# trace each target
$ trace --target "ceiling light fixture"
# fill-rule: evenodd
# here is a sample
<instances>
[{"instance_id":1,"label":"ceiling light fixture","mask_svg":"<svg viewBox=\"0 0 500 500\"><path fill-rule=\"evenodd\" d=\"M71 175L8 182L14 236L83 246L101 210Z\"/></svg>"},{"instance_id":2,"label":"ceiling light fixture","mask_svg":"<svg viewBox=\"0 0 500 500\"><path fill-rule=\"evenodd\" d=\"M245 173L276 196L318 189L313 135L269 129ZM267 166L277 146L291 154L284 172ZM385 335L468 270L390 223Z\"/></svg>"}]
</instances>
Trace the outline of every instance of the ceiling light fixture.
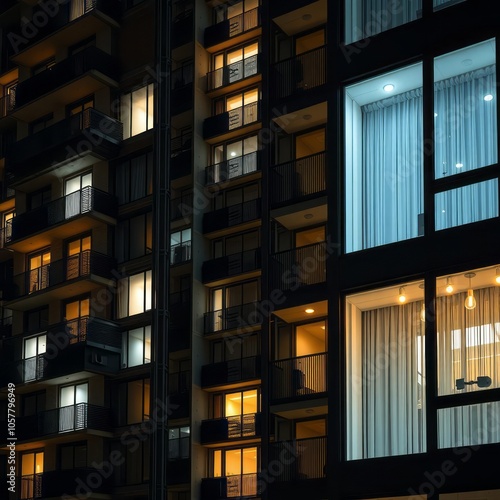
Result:
<instances>
[{"instance_id":1,"label":"ceiling light fixture","mask_svg":"<svg viewBox=\"0 0 500 500\"><path fill-rule=\"evenodd\" d=\"M467 297L464 304L466 309L471 310L475 308L476 306L476 300L474 296L473 290L471 287L471 278L475 277L477 275L473 272L469 272L464 275L465 277L469 279L469 287L467 291Z\"/></svg>"},{"instance_id":2,"label":"ceiling light fixture","mask_svg":"<svg viewBox=\"0 0 500 500\"><path fill-rule=\"evenodd\" d=\"M392 92L394 89L395 88L393 84L386 84L385 86L384 84L383 90L386 92Z\"/></svg>"},{"instance_id":3,"label":"ceiling light fixture","mask_svg":"<svg viewBox=\"0 0 500 500\"><path fill-rule=\"evenodd\" d=\"M446 283L446 287L445 289L448 294L449 294L453 293L454 289L451 279L451 277L447 277Z\"/></svg>"},{"instance_id":4,"label":"ceiling light fixture","mask_svg":"<svg viewBox=\"0 0 500 500\"><path fill-rule=\"evenodd\" d=\"M493 100L493 95L491 94L486 94L483 99L485 100L483 101L489 102Z\"/></svg>"},{"instance_id":5,"label":"ceiling light fixture","mask_svg":"<svg viewBox=\"0 0 500 500\"><path fill-rule=\"evenodd\" d=\"M312 308L309 308L305 309L305 311L307 314L311 314L315 312L316 311Z\"/></svg>"},{"instance_id":6,"label":"ceiling light fixture","mask_svg":"<svg viewBox=\"0 0 500 500\"><path fill-rule=\"evenodd\" d=\"M464 164L459 162L455 164L456 168L463 168L464 165L462 165Z\"/></svg>"},{"instance_id":7,"label":"ceiling light fixture","mask_svg":"<svg viewBox=\"0 0 500 500\"><path fill-rule=\"evenodd\" d=\"M406 301L407 300L405 292L405 288L404 286L399 288L399 294L398 299L401 304L404 304Z\"/></svg>"},{"instance_id":8,"label":"ceiling light fixture","mask_svg":"<svg viewBox=\"0 0 500 500\"><path fill-rule=\"evenodd\" d=\"M497 267L496 270L495 282L500 285L500 267Z\"/></svg>"}]
</instances>

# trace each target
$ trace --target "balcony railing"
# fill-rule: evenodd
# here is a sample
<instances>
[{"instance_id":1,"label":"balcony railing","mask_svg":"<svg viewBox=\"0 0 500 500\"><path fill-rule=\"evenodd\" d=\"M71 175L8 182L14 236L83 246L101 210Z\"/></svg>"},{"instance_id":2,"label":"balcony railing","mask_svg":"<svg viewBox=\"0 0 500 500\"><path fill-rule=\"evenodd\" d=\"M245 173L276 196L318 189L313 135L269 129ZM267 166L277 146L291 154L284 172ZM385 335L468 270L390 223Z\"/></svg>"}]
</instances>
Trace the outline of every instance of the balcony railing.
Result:
<instances>
[{"instance_id":1,"label":"balcony railing","mask_svg":"<svg viewBox=\"0 0 500 500\"><path fill-rule=\"evenodd\" d=\"M68 320L63 323L50 327L48 332L57 333L63 333L67 336L69 345L85 342L90 345L101 347L111 347L115 349L121 349L122 339L120 331L117 324L95 317L87 316L83 316L76 319ZM50 344L50 338L48 343Z\"/></svg>"},{"instance_id":2,"label":"balcony railing","mask_svg":"<svg viewBox=\"0 0 500 500\"><path fill-rule=\"evenodd\" d=\"M248 104L205 119L203 126L203 135L205 139L208 139L254 123L260 121L260 101L256 101Z\"/></svg>"},{"instance_id":3,"label":"balcony railing","mask_svg":"<svg viewBox=\"0 0 500 500\"><path fill-rule=\"evenodd\" d=\"M206 28L204 38L204 43L205 47L210 47L218 44L256 28L260 25L260 12L259 8L255 8Z\"/></svg>"},{"instance_id":4,"label":"balcony railing","mask_svg":"<svg viewBox=\"0 0 500 500\"><path fill-rule=\"evenodd\" d=\"M28 21L32 27L32 31L33 35L29 37L24 36L25 31L20 30L16 35L18 40L23 40L24 42L18 50L26 48L81 17L95 11L99 11L116 20L122 11L120 0L70 0L63 2L57 2L57 8L52 9L50 15L41 7L34 9L33 14ZM48 20L43 23L35 20L40 19ZM39 12L43 14L37 15Z\"/></svg>"},{"instance_id":5,"label":"balcony railing","mask_svg":"<svg viewBox=\"0 0 500 500\"><path fill-rule=\"evenodd\" d=\"M116 216L117 203L115 199L112 195L89 186L88 186L63 197L55 200L34 210L18 215L11 220L11 229L10 240L7 236L6 242L12 242L24 238L33 234L64 222L68 222L75 217L93 212L98 212L112 217Z\"/></svg>"},{"instance_id":6,"label":"balcony railing","mask_svg":"<svg viewBox=\"0 0 500 500\"><path fill-rule=\"evenodd\" d=\"M316 438L299 439L290 441L270 443L269 448L269 456L270 462L277 460L284 465L280 469L281 472L276 476L276 482L284 482L311 479L318 479L326 477L327 437L314 437ZM287 457L287 461L283 462L283 457Z\"/></svg>"},{"instance_id":7,"label":"balcony railing","mask_svg":"<svg viewBox=\"0 0 500 500\"><path fill-rule=\"evenodd\" d=\"M112 79L116 80L118 76L118 66L115 58L94 46L87 48L68 58L50 67L44 71L22 82L18 83L16 90L16 108L24 105L31 101L51 92L90 71L98 71Z\"/></svg>"},{"instance_id":8,"label":"balcony railing","mask_svg":"<svg viewBox=\"0 0 500 500\"><path fill-rule=\"evenodd\" d=\"M310 355L276 361L272 362L271 372L272 384L271 399L275 400L308 396L323 393L327 391L327 353L319 353Z\"/></svg>"},{"instance_id":9,"label":"balcony railing","mask_svg":"<svg viewBox=\"0 0 500 500\"><path fill-rule=\"evenodd\" d=\"M0 98L0 119L5 117L13 111L16 105L16 96L15 92L14 92Z\"/></svg>"},{"instance_id":10,"label":"balcony railing","mask_svg":"<svg viewBox=\"0 0 500 500\"><path fill-rule=\"evenodd\" d=\"M201 500L219 500L236 497L255 497L257 494L257 473L250 473L252 474L232 475L224 477L212 478L203 478L201 486Z\"/></svg>"},{"instance_id":11,"label":"balcony railing","mask_svg":"<svg viewBox=\"0 0 500 500\"><path fill-rule=\"evenodd\" d=\"M109 408L102 407L85 403L80 403L72 405L40 412L34 415L16 418L16 431L20 440L25 440L34 439L50 435L74 431L79 431L87 429L106 431L111 430L111 412Z\"/></svg>"},{"instance_id":12,"label":"balcony railing","mask_svg":"<svg viewBox=\"0 0 500 500\"><path fill-rule=\"evenodd\" d=\"M211 91L218 88L226 86L259 73L259 55L254 55L210 72L207 75L207 90Z\"/></svg>"},{"instance_id":13,"label":"balcony railing","mask_svg":"<svg viewBox=\"0 0 500 500\"><path fill-rule=\"evenodd\" d=\"M242 156L231 158L222 162L207 167L205 171L206 173L206 185L211 185L231 180L260 170L259 152L255 151Z\"/></svg>"},{"instance_id":14,"label":"balcony railing","mask_svg":"<svg viewBox=\"0 0 500 500\"><path fill-rule=\"evenodd\" d=\"M295 94L317 88L326 83L327 67L327 54L326 45L309 51L277 63L273 67L273 84L270 86L273 90L275 98L283 98Z\"/></svg>"},{"instance_id":15,"label":"balcony railing","mask_svg":"<svg viewBox=\"0 0 500 500\"><path fill-rule=\"evenodd\" d=\"M204 444L212 443L234 439L248 438L260 436L261 430L261 413L253 413L251 414L239 415L216 419L205 420L201 422L201 443Z\"/></svg>"},{"instance_id":16,"label":"balcony railing","mask_svg":"<svg viewBox=\"0 0 500 500\"><path fill-rule=\"evenodd\" d=\"M274 205L282 204L288 202L295 202L306 197L323 193L326 189L326 153L322 152L275 166L270 171L270 180L271 186L270 190L272 203Z\"/></svg>"},{"instance_id":17,"label":"balcony railing","mask_svg":"<svg viewBox=\"0 0 500 500\"><path fill-rule=\"evenodd\" d=\"M206 283L220 279L258 270L261 266L261 253L260 249L253 249L247 251L225 256L219 258L204 262L202 266L202 282Z\"/></svg>"},{"instance_id":18,"label":"balcony railing","mask_svg":"<svg viewBox=\"0 0 500 500\"><path fill-rule=\"evenodd\" d=\"M296 289L300 287L326 282L326 274L327 242L322 242L277 253L272 256L271 271L271 275L272 283L275 288L286 289Z\"/></svg>"},{"instance_id":19,"label":"balcony railing","mask_svg":"<svg viewBox=\"0 0 500 500\"><path fill-rule=\"evenodd\" d=\"M223 208L205 214L203 220L203 232L207 233L232 227L241 224L258 220L261 216L261 199L259 198L253 200Z\"/></svg>"},{"instance_id":20,"label":"balcony railing","mask_svg":"<svg viewBox=\"0 0 500 500\"><path fill-rule=\"evenodd\" d=\"M204 314L205 328L205 334L210 334L223 331L255 325L259 324L258 318L259 318L257 301L250 303L229 307L225 309L209 312Z\"/></svg>"},{"instance_id":21,"label":"balcony railing","mask_svg":"<svg viewBox=\"0 0 500 500\"><path fill-rule=\"evenodd\" d=\"M119 147L123 137L123 124L116 120L94 109L86 109L86 110L61 121L39 132L25 138L13 144L12 150L8 156L7 173L11 182L16 181L30 175L38 175L46 169L54 168L60 163L72 161L90 154L102 159L109 159L117 155Z\"/></svg>"},{"instance_id":22,"label":"balcony railing","mask_svg":"<svg viewBox=\"0 0 500 500\"><path fill-rule=\"evenodd\" d=\"M26 475L18 478L18 490L20 493L19 498L29 500L37 498L47 498L64 497L70 495L76 494L79 487L78 479L88 478L93 474L101 477L98 485L94 485L92 489L95 493L108 493L111 486L111 479L102 477L102 475L97 469L86 467L81 467L69 469L51 471L32 475Z\"/></svg>"},{"instance_id":23,"label":"balcony railing","mask_svg":"<svg viewBox=\"0 0 500 500\"><path fill-rule=\"evenodd\" d=\"M202 388L212 387L219 385L227 385L249 380L256 380L261 378L261 360L260 356L252 356L252 357L230 360L203 366L201 380Z\"/></svg>"},{"instance_id":24,"label":"balcony railing","mask_svg":"<svg viewBox=\"0 0 500 500\"><path fill-rule=\"evenodd\" d=\"M9 300L20 298L29 294L39 292L74 279L84 278L88 278L93 275L108 279L112 278L111 270L114 269L114 260L109 256L88 250L51 263L29 271L13 276L14 288L9 295Z\"/></svg>"}]
</instances>

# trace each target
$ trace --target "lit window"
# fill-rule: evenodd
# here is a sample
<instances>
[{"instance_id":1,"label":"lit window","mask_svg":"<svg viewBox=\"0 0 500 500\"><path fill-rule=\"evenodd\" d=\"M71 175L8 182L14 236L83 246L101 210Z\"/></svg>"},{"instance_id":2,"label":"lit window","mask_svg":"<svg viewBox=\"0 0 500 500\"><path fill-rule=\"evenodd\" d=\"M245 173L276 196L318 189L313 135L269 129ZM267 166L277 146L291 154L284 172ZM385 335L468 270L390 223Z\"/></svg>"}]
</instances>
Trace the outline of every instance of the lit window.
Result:
<instances>
[{"instance_id":1,"label":"lit window","mask_svg":"<svg viewBox=\"0 0 500 500\"><path fill-rule=\"evenodd\" d=\"M122 368L137 366L151 362L151 325L138 328L124 332L123 336L122 353Z\"/></svg>"},{"instance_id":2,"label":"lit window","mask_svg":"<svg viewBox=\"0 0 500 500\"><path fill-rule=\"evenodd\" d=\"M117 317L122 318L142 313L151 309L152 291L152 275L151 271L147 271L119 280L118 285L117 302L118 308Z\"/></svg>"},{"instance_id":3,"label":"lit window","mask_svg":"<svg viewBox=\"0 0 500 500\"><path fill-rule=\"evenodd\" d=\"M153 128L154 124L154 84L146 86L129 93L122 95L120 103L120 119L123 124L123 138L127 139Z\"/></svg>"}]
</instances>

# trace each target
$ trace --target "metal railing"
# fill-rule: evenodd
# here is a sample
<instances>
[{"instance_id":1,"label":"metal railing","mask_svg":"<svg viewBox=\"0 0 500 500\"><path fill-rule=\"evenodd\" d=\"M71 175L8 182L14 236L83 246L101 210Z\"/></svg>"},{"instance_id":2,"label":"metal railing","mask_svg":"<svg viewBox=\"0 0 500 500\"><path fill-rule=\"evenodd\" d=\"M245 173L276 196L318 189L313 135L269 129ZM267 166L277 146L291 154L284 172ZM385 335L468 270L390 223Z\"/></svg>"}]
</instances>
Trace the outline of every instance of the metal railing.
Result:
<instances>
[{"instance_id":1,"label":"metal railing","mask_svg":"<svg viewBox=\"0 0 500 500\"><path fill-rule=\"evenodd\" d=\"M111 195L105 192L89 186L57 199L33 210L18 215L9 221L11 226L10 239L9 238L9 225L7 225L6 242L14 241L28 236L78 216L94 211L106 214L112 217L116 215L116 210L117 204L115 198Z\"/></svg>"},{"instance_id":2,"label":"metal railing","mask_svg":"<svg viewBox=\"0 0 500 500\"><path fill-rule=\"evenodd\" d=\"M277 204L289 201L295 202L297 199L326 191L326 152L321 152L312 155L274 166L270 171L270 178L271 188L270 190L272 203Z\"/></svg>"},{"instance_id":3,"label":"metal railing","mask_svg":"<svg viewBox=\"0 0 500 500\"><path fill-rule=\"evenodd\" d=\"M277 460L282 462L279 457L290 457L290 460L281 468L281 472L276 477L276 482L282 482L311 479L317 479L326 477L327 436L280 442L270 443L269 448L269 455L270 461Z\"/></svg>"},{"instance_id":4,"label":"metal railing","mask_svg":"<svg viewBox=\"0 0 500 500\"><path fill-rule=\"evenodd\" d=\"M261 199L257 198L243 203L229 206L204 214L203 223L203 232L206 233L221 229L223 229L259 219L261 215Z\"/></svg>"},{"instance_id":5,"label":"metal railing","mask_svg":"<svg viewBox=\"0 0 500 500\"><path fill-rule=\"evenodd\" d=\"M88 250L82 252L26 272L13 276L14 288L12 292L13 299L44 290L48 288L65 282L69 280L90 276L92 274L102 277L112 279L111 271L114 267L114 262L112 258L94 251Z\"/></svg>"},{"instance_id":6,"label":"metal railing","mask_svg":"<svg viewBox=\"0 0 500 500\"><path fill-rule=\"evenodd\" d=\"M207 74L207 87L209 91L226 86L238 81L249 77L258 74L259 70L259 55L254 55L212 71Z\"/></svg>"},{"instance_id":7,"label":"metal railing","mask_svg":"<svg viewBox=\"0 0 500 500\"><path fill-rule=\"evenodd\" d=\"M326 45L295 56L277 63L273 67L273 83L272 87L275 98L283 98L299 92L310 90L320 86L326 83L327 69L326 59L327 55Z\"/></svg>"},{"instance_id":8,"label":"metal railing","mask_svg":"<svg viewBox=\"0 0 500 500\"><path fill-rule=\"evenodd\" d=\"M257 418L256 418L258 414L252 413L253 414L248 414L226 417L228 422L228 439L256 436L257 432Z\"/></svg>"},{"instance_id":9,"label":"metal railing","mask_svg":"<svg viewBox=\"0 0 500 500\"><path fill-rule=\"evenodd\" d=\"M174 265L189 261L191 260L191 240L184 242L175 245L171 245L170 252L170 264Z\"/></svg>"},{"instance_id":10,"label":"metal railing","mask_svg":"<svg viewBox=\"0 0 500 500\"><path fill-rule=\"evenodd\" d=\"M258 248L225 256L204 262L202 266L202 282L205 283L219 279L258 270L261 266L261 252L260 248Z\"/></svg>"},{"instance_id":11,"label":"metal railing","mask_svg":"<svg viewBox=\"0 0 500 500\"><path fill-rule=\"evenodd\" d=\"M43 354L36 356L22 360L23 378L23 382L28 382L42 379L45 375L46 361Z\"/></svg>"},{"instance_id":12,"label":"metal railing","mask_svg":"<svg viewBox=\"0 0 500 500\"><path fill-rule=\"evenodd\" d=\"M12 112L16 105L16 96L15 92L13 92L9 94L0 98L0 119L5 117Z\"/></svg>"},{"instance_id":13,"label":"metal railing","mask_svg":"<svg viewBox=\"0 0 500 500\"><path fill-rule=\"evenodd\" d=\"M194 68L194 63L189 63L178 68L172 71L171 86L172 90L180 88L193 82Z\"/></svg>"},{"instance_id":14,"label":"metal railing","mask_svg":"<svg viewBox=\"0 0 500 500\"><path fill-rule=\"evenodd\" d=\"M258 150L245 155L232 158L216 164L206 167L206 185L211 185L240 177L260 170L259 154Z\"/></svg>"},{"instance_id":15,"label":"metal railing","mask_svg":"<svg viewBox=\"0 0 500 500\"><path fill-rule=\"evenodd\" d=\"M253 356L243 358L225 361L202 366L202 388L218 385L222 385L239 382L247 380L251 380L260 379L261 375L261 360L260 356Z\"/></svg>"},{"instance_id":16,"label":"metal railing","mask_svg":"<svg viewBox=\"0 0 500 500\"><path fill-rule=\"evenodd\" d=\"M236 475L227 476L227 498L238 497L249 497L257 495L257 473L248 474Z\"/></svg>"},{"instance_id":17,"label":"metal railing","mask_svg":"<svg viewBox=\"0 0 500 500\"><path fill-rule=\"evenodd\" d=\"M258 301L245 304L229 307L225 309L218 310L205 313L204 317L205 327L205 333L207 334L258 324L260 322L256 320L261 316L257 314L258 308Z\"/></svg>"},{"instance_id":18,"label":"metal railing","mask_svg":"<svg viewBox=\"0 0 500 500\"><path fill-rule=\"evenodd\" d=\"M272 362L271 380L272 384L271 399L276 400L288 398L294 398L323 393L327 391L327 365L328 357L327 353L320 353L282 360Z\"/></svg>"},{"instance_id":19,"label":"metal railing","mask_svg":"<svg viewBox=\"0 0 500 500\"><path fill-rule=\"evenodd\" d=\"M180 219L191 216L193 212L193 198L194 200L193 192L170 200L170 220L172 221Z\"/></svg>"},{"instance_id":20,"label":"metal railing","mask_svg":"<svg viewBox=\"0 0 500 500\"><path fill-rule=\"evenodd\" d=\"M272 256L272 260L271 277L273 281L273 286L285 289L289 289L326 282L326 272L327 246L326 242L322 242L277 253Z\"/></svg>"},{"instance_id":21,"label":"metal railing","mask_svg":"<svg viewBox=\"0 0 500 500\"><path fill-rule=\"evenodd\" d=\"M22 500L29 500L39 498L43 497L42 496L43 474L39 473L41 474L24 475L19 478L20 483L19 494L20 494L19 498Z\"/></svg>"}]
</instances>

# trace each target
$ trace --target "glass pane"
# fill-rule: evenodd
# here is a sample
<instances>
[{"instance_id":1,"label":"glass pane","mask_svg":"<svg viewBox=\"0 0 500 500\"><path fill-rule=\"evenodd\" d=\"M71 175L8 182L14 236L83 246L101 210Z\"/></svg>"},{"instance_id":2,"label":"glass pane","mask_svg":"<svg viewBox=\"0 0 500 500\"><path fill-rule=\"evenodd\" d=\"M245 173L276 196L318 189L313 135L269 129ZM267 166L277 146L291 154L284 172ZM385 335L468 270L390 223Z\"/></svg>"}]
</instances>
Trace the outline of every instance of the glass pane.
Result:
<instances>
[{"instance_id":1,"label":"glass pane","mask_svg":"<svg viewBox=\"0 0 500 500\"><path fill-rule=\"evenodd\" d=\"M250 474L257 473L257 448L256 447L252 448L246 448L242 450L243 454L243 474Z\"/></svg>"},{"instance_id":2,"label":"glass pane","mask_svg":"<svg viewBox=\"0 0 500 500\"><path fill-rule=\"evenodd\" d=\"M73 386L67 386L69 387L65 387L61 388L60 393L60 407L64 407L66 406L73 405L75 402L75 387Z\"/></svg>"},{"instance_id":3,"label":"glass pane","mask_svg":"<svg viewBox=\"0 0 500 500\"><path fill-rule=\"evenodd\" d=\"M456 394L500 387L500 286L500 266L494 266L468 272L440 277L436 283L436 314L438 361L438 395Z\"/></svg>"},{"instance_id":4,"label":"glass pane","mask_svg":"<svg viewBox=\"0 0 500 500\"><path fill-rule=\"evenodd\" d=\"M151 362L151 326L146 326L144 329L145 340L144 359L144 363L147 363Z\"/></svg>"},{"instance_id":5,"label":"glass pane","mask_svg":"<svg viewBox=\"0 0 500 500\"><path fill-rule=\"evenodd\" d=\"M123 124L123 138L128 139L131 135L130 131L131 123L130 103L131 95L127 94L121 97L120 108L120 119Z\"/></svg>"},{"instance_id":6,"label":"glass pane","mask_svg":"<svg viewBox=\"0 0 500 500\"><path fill-rule=\"evenodd\" d=\"M498 180L494 179L492 180L470 185L455 189L439 193L435 195L435 224L436 230L440 230L475 222L499 216L498 205Z\"/></svg>"},{"instance_id":7,"label":"glass pane","mask_svg":"<svg viewBox=\"0 0 500 500\"><path fill-rule=\"evenodd\" d=\"M346 251L350 252L404 240L422 235L423 193L423 158L422 67L420 63L347 87L345 96L346 131Z\"/></svg>"},{"instance_id":8,"label":"glass pane","mask_svg":"<svg viewBox=\"0 0 500 500\"><path fill-rule=\"evenodd\" d=\"M347 387L346 395L347 413L347 459L351 460L387 456L403 455L426 452L424 336L425 328L424 292L422 282L412 282L393 287L361 293L347 297L346 304L346 365Z\"/></svg>"},{"instance_id":9,"label":"glass pane","mask_svg":"<svg viewBox=\"0 0 500 500\"><path fill-rule=\"evenodd\" d=\"M146 272L145 293L145 309L146 311L151 309L152 305L152 274L151 270Z\"/></svg>"},{"instance_id":10,"label":"glass pane","mask_svg":"<svg viewBox=\"0 0 500 500\"><path fill-rule=\"evenodd\" d=\"M214 462L213 467L213 473L214 477L221 477L222 475L222 454L221 450L216 450L215 449L213 458Z\"/></svg>"},{"instance_id":11,"label":"glass pane","mask_svg":"<svg viewBox=\"0 0 500 500\"><path fill-rule=\"evenodd\" d=\"M148 116L147 129L149 130L153 128L154 126L154 86L155 85L151 84L148 87Z\"/></svg>"},{"instance_id":12,"label":"glass pane","mask_svg":"<svg viewBox=\"0 0 500 500\"><path fill-rule=\"evenodd\" d=\"M132 136L141 133L145 131L147 127L147 88L146 87L139 89L132 93Z\"/></svg>"},{"instance_id":13,"label":"glass pane","mask_svg":"<svg viewBox=\"0 0 500 500\"><path fill-rule=\"evenodd\" d=\"M500 427L498 424L498 416L500 413L500 402L492 402L488 403L460 407L449 408L438 410L438 448L454 448L458 447L480 445L500 442Z\"/></svg>"},{"instance_id":14,"label":"glass pane","mask_svg":"<svg viewBox=\"0 0 500 500\"><path fill-rule=\"evenodd\" d=\"M232 393L225 396L225 416L228 417L234 416L241 415L242 411L242 396L240 392L236 393Z\"/></svg>"},{"instance_id":15,"label":"glass pane","mask_svg":"<svg viewBox=\"0 0 500 500\"><path fill-rule=\"evenodd\" d=\"M128 383L127 414L127 422L128 424L140 422L143 420L143 410L142 406L143 394L143 383L142 379L137 381L130 382Z\"/></svg>"},{"instance_id":16,"label":"glass pane","mask_svg":"<svg viewBox=\"0 0 500 500\"><path fill-rule=\"evenodd\" d=\"M129 331L128 356L128 367L137 366L143 364L144 355L143 328L139 328Z\"/></svg>"},{"instance_id":17,"label":"glass pane","mask_svg":"<svg viewBox=\"0 0 500 500\"><path fill-rule=\"evenodd\" d=\"M464 2L466 0L433 0L434 11L440 10L454 5L460 3Z\"/></svg>"},{"instance_id":18,"label":"glass pane","mask_svg":"<svg viewBox=\"0 0 500 500\"><path fill-rule=\"evenodd\" d=\"M250 414L257 413L257 390L256 389L252 390L243 392L243 414Z\"/></svg>"},{"instance_id":19,"label":"glass pane","mask_svg":"<svg viewBox=\"0 0 500 500\"><path fill-rule=\"evenodd\" d=\"M129 277L130 282L129 311L129 315L141 314L144 310L145 293L144 286L144 274L140 272L140 274Z\"/></svg>"},{"instance_id":20,"label":"glass pane","mask_svg":"<svg viewBox=\"0 0 500 500\"><path fill-rule=\"evenodd\" d=\"M497 130L495 56L495 40L493 39L445 55L435 59L434 68L435 165L435 178L442 178L497 163Z\"/></svg>"},{"instance_id":21,"label":"glass pane","mask_svg":"<svg viewBox=\"0 0 500 500\"><path fill-rule=\"evenodd\" d=\"M65 187L65 195L67 195L75 192L80 190L81 186L81 178L80 176L70 179L66 180Z\"/></svg>"},{"instance_id":22,"label":"glass pane","mask_svg":"<svg viewBox=\"0 0 500 500\"><path fill-rule=\"evenodd\" d=\"M30 454L26 454L22 455L22 475L24 476L33 474L35 469L35 455L32 453L28 453Z\"/></svg>"},{"instance_id":23,"label":"glass pane","mask_svg":"<svg viewBox=\"0 0 500 500\"><path fill-rule=\"evenodd\" d=\"M31 338L25 340L24 359L28 359L36 356L37 354L37 338Z\"/></svg>"},{"instance_id":24,"label":"glass pane","mask_svg":"<svg viewBox=\"0 0 500 500\"><path fill-rule=\"evenodd\" d=\"M237 475L241 475L241 449L235 450L229 450L225 451L225 476Z\"/></svg>"},{"instance_id":25,"label":"glass pane","mask_svg":"<svg viewBox=\"0 0 500 500\"><path fill-rule=\"evenodd\" d=\"M86 384L81 384L76 386L75 396L75 400L76 404L83 403L87 403L88 399L88 385Z\"/></svg>"},{"instance_id":26,"label":"glass pane","mask_svg":"<svg viewBox=\"0 0 500 500\"><path fill-rule=\"evenodd\" d=\"M421 16L422 0L402 0L396 2L392 0L345 0L346 43L351 43L412 21Z\"/></svg>"}]
</instances>

